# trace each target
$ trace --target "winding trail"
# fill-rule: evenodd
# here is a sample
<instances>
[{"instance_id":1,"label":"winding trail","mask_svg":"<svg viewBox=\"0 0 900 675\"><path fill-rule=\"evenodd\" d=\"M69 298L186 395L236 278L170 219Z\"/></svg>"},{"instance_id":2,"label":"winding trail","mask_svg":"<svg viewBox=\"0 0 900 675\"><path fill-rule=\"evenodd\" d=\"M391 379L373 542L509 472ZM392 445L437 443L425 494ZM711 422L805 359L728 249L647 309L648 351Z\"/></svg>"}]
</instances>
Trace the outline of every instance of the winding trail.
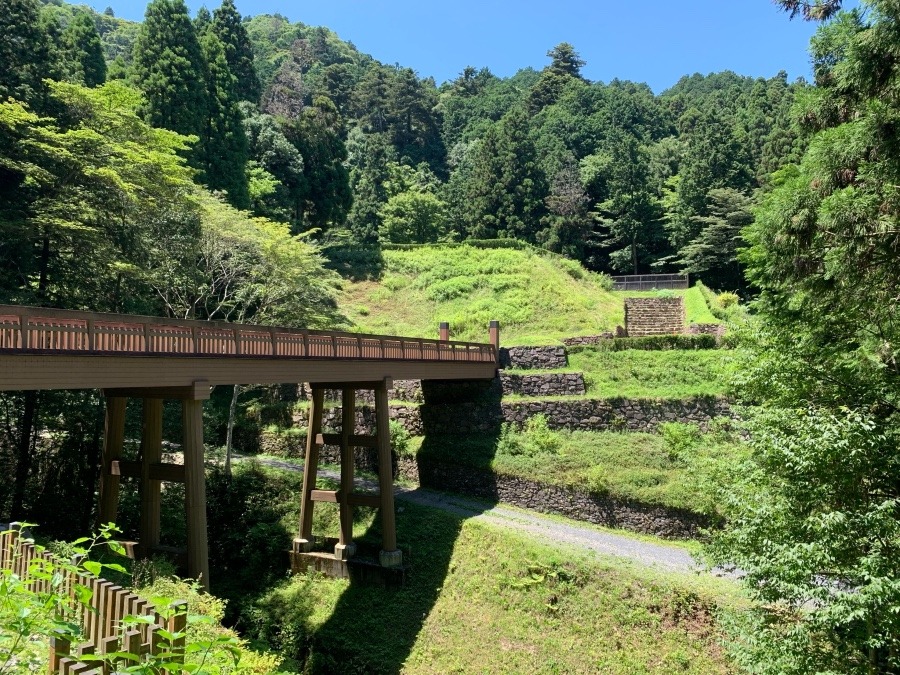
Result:
<instances>
[{"instance_id":1,"label":"winding trail","mask_svg":"<svg viewBox=\"0 0 900 675\"><path fill-rule=\"evenodd\" d=\"M674 571L687 572L703 570L687 550L674 546L668 546L600 530L532 512L423 488L408 488L395 485L395 495L399 503L406 502L438 509L495 526L530 534L549 542L561 542L581 549L631 560L640 564ZM271 459L256 458L261 465L294 472L302 472L303 464ZM339 472L323 469L317 473L321 476L339 481ZM357 483L367 489L377 489L377 483L363 479ZM246 457L235 457L240 460L250 459Z\"/></svg>"}]
</instances>

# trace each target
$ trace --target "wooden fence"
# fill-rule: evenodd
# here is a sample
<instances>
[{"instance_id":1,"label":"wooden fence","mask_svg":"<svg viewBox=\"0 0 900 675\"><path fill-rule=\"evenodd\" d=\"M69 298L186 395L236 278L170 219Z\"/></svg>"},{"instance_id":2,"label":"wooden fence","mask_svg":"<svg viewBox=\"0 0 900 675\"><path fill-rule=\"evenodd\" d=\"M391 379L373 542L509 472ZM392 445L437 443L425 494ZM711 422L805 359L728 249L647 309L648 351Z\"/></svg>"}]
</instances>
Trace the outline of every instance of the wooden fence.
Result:
<instances>
[{"instance_id":1,"label":"wooden fence","mask_svg":"<svg viewBox=\"0 0 900 675\"><path fill-rule=\"evenodd\" d=\"M687 274L648 274L646 275L635 275L615 276L611 277L613 281L613 289L618 291L627 290L679 289L685 289L689 288L689 278Z\"/></svg>"},{"instance_id":2,"label":"wooden fence","mask_svg":"<svg viewBox=\"0 0 900 675\"><path fill-rule=\"evenodd\" d=\"M285 358L373 359L482 362L496 362L496 348L487 344L272 327L209 321L189 321L143 316L94 313L8 305L0 305L0 351L21 351L47 353L84 353L164 356L213 356Z\"/></svg>"},{"instance_id":3,"label":"wooden fence","mask_svg":"<svg viewBox=\"0 0 900 675\"><path fill-rule=\"evenodd\" d=\"M57 594L65 600L60 618L77 623L81 628L83 641L75 644L62 635L50 638L48 668L49 675L108 675L114 671L114 664L102 660L82 659L87 655L97 655L125 652L136 655L159 654L164 650L173 655L172 660L179 661L183 658L185 641L183 636L186 625L186 602L176 602L164 616L157 612L152 603L111 582L77 571L73 565L64 565L48 551L43 551L29 540L21 537L16 528L0 533L0 569L8 570L28 585L29 590L42 595ZM85 604L75 601L77 585L91 590L90 600ZM128 616L152 617L152 621L128 626L123 620ZM162 640L161 631L181 634L172 642Z\"/></svg>"}]
</instances>

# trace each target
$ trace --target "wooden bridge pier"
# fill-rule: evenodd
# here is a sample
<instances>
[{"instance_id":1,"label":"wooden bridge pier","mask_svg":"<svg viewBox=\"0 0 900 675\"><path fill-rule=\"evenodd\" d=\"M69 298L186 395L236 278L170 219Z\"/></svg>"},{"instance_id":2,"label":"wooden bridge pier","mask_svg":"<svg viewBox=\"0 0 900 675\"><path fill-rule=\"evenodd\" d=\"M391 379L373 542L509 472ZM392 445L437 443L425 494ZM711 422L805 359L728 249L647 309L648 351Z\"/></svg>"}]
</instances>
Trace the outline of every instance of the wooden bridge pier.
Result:
<instances>
[{"instance_id":1,"label":"wooden bridge pier","mask_svg":"<svg viewBox=\"0 0 900 675\"><path fill-rule=\"evenodd\" d=\"M375 382L312 383L312 395L309 409L308 430L302 493L299 535L293 542L293 553L309 553L313 549L312 520L315 502L338 503L340 511L340 536L334 550L335 560L348 561L356 552L352 531L354 506L368 506L380 509L382 532L382 545L378 560L383 567L401 567L403 553L397 548L396 523L393 489L393 472L390 439L388 391L394 386L390 378ZM376 447L378 454L379 495L360 494L354 491L354 450L358 447ZM323 444L340 445L341 480L339 490L316 490L317 473L320 449ZM376 432L374 436L355 435L356 390L373 390L375 398ZM340 389L342 393L342 423L341 434L322 434L324 389Z\"/></svg>"},{"instance_id":2,"label":"wooden bridge pier","mask_svg":"<svg viewBox=\"0 0 900 675\"><path fill-rule=\"evenodd\" d=\"M202 401L209 398L209 385L202 380L189 387L153 387L103 390L107 403L100 488L99 523L116 523L119 500L119 483L122 476L140 479L140 538L134 550L135 557L148 557L160 549L161 485L163 481L184 483L187 533L187 572L190 577L198 579L207 589L209 584L202 406ZM184 465L162 463L162 420L163 402L167 399L178 399L182 404L183 444ZM143 407L141 446L141 458L137 461L122 460L126 405L129 398L141 398Z\"/></svg>"}]
</instances>

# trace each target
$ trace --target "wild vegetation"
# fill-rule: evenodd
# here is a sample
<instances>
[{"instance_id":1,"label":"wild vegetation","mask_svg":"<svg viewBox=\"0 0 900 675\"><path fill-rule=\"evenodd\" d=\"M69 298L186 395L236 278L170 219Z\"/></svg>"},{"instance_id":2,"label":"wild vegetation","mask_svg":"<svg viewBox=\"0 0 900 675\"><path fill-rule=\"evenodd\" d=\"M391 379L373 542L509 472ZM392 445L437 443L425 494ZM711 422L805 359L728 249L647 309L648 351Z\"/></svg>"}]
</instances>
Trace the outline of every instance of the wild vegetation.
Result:
<instances>
[{"instance_id":1,"label":"wild vegetation","mask_svg":"<svg viewBox=\"0 0 900 675\"><path fill-rule=\"evenodd\" d=\"M900 518L898 514L898 269L897 48L900 14L894 0L865 0L848 12L839 0L776 0L789 15L823 22L811 46L814 82L746 78L729 72L688 76L658 95L639 82L589 82L574 45L549 45L547 66L502 78L473 66L441 85L409 68L382 64L329 31L271 15L241 17L232 0L191 17L183 0L151 0L140 24L56 0L3 0L0 27L0 301L67 308L430 335L446 320L457 338L483 340L488 319L501 320L505 344L557 344L562 337L600 333L621 324L622 296L610 293L609 273L679 271L703 282L684 294L689 321L728 323L734 352L680 349L700 342L609 340L607 349L574 350L571 365L586 372L590 395L680 396L721 393L723 377L735 373L734 395L756 407L746 411L748 447L675 427L658 437L507 429L490 448L474 439L455 448L462 462L584 486L721 515L708 560L741 568L752 603L709 619L731 593L548 549L474 523L409 507L399 515L407 546L439 545L411 587L393 595L310 578L281 579L297 478L250 469L210 476L216 590L234 602L225 619L283 651L287 667L330 670L336 662L369 672L380 663L423 671L497 668L481 644L497 646L517 669L706 672L742 667L756 673L894 673L900 668ZM44 522L47 533L69 538L90 530L102 432L102 404L95 392L0 395L1 517ZM290 423L290 410L270 391L252 391L246 427ZM223 443L241 391L215 392L208 409L208 438ZM371 513L359 510L360 537L378 530ZM164 526L176 544L184 526L172 515ZM371 609L379 603L404 619L395 624ZM138 415L129 410L128 435L137 437ZM749 320L737 298L755 298ZM715 644L725 625L729 657ZM324 508L317 527L335 525ZM180 504L176 486L165 497Z\"/></svg>"}]
</instances>

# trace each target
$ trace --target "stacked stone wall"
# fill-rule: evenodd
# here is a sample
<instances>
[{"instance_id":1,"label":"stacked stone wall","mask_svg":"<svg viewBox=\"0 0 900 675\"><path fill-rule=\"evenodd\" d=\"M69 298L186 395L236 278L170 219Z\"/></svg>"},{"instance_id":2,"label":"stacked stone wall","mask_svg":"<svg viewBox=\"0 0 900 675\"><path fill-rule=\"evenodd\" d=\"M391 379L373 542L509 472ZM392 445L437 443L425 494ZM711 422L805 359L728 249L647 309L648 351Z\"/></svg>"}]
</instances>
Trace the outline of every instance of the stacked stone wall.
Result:
<instances>
[{"instance_id":1,"label":"stacked stone wall","mask_svg":"<svg viewBox=\"0 0 900 675\"><path fill-rule=\"evenodd\" d=\"M500 349L500 368L553 370L566 367L568 363L567 352L563 346L547 346L545 347L512 347Z\"/></svg>"},{"instance_id":2,"label":"stacked stone wall","mask_svg":"<svg viewBox=\"0 0 900 675\"><path fill-rule=\"evenodd\" d=\"M654 335L678 334L685 333L686 317L683 297L657 298L625 298L625 331L629 337Z\"/></svg>"},{"instance_id":3,"label":"stacked stone wall","mask_svg":"<svg viewBox=\"0 0 900 675\"><path fill-rule=\"evenodd\" d=\"M687 332L693 335L698 335L703 334L715 336L717 342L720 342L725 333L727 327L723 324L717 323L691 323Z\"/></svg>"},{"instance_id":4,"label":"stacked stone wall","mask_svg":"<svg viewBox=\"0 0 900 675\"><path fill-rule=\"evenodd\" d=\"M420 407L421 425L430 434L463 434L493 432L504 422L523 425L529 418L539 414L546 416L549 428L588 431L625 431L656 432L661 423L672 422L697 423L704 429L715 417L733 417L733 412L727 401L712 397L699 397L685 400L619 399L585 399L552 401L542 400L510 402L466 402L455 405L424 405Z\"/></svg>"},{"instance_id":5,"label":"stacked stone wall","mask_svg":"<svg viewBox=\"0 0 900 675\"><path fill-rule=\"evenodd\" d=\"M500 373L500 382L503 395L515 395L537 397L579 395L583 395L586 391L585 381L582 373L556 373L525 375L512 375Z\"/></svg>"},{"instance_id":6,"label":"stacked stone wall","mask_svg":"<svg viewBox=\"0 0 900 675\"><path fill-rule=\"evenodd\" d=\"M553 513L603 526L623 529L668 538L692 538L697 536L700 529L710 526L709 518L687 510L640 503L576 489L544 484L532 480L454 465L448 462L436 462L426 458L402 457L399 461L399 474L428 488L464 494L492 501L497 501L546 513Z\"/></svg>"}]
</instances>

